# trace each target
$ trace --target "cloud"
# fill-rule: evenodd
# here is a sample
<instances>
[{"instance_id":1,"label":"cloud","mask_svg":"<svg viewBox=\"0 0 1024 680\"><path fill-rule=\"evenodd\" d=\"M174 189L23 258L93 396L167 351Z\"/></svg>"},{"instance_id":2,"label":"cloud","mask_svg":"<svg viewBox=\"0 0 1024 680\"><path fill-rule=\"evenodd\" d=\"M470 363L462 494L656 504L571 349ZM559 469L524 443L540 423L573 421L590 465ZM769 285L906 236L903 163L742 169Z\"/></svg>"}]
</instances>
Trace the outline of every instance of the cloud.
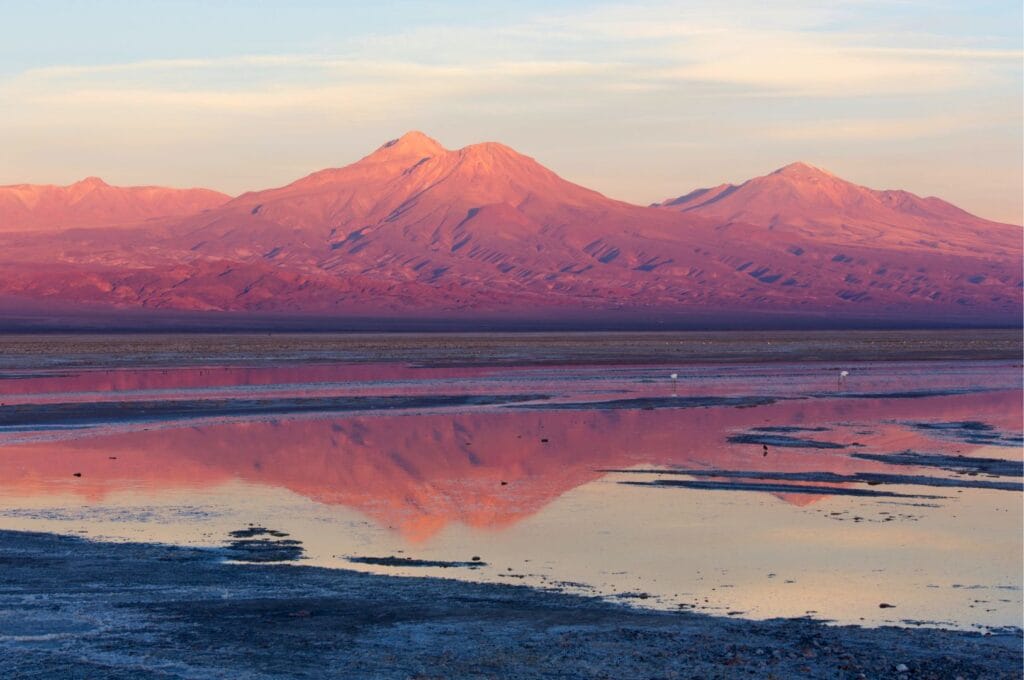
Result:
<instances>
[{"instance_id":1,"label":"cloud","mask_svg":"<svg viewBox=\"0 0 1024 680\"><path fill-rule=\"evenodd\" d=\"M874 117L856 118L838 118L803 122L798 125L767 127L764 131L765 136L778 140L797 141L858 141L909 140L945 136L953 132L983 125L985 121L972 117L952 115L939 115L914 118L892 119Z\"/></svg>"},{"instance_id":2,"label":"cloud","mask_svg":"<svg viewBox=\"0 0 1024 680\"><path fill-rule=\"evenodd\" d=\"M963 44L947 36L907 32L891 34L836 29L869 2L851 1L819 4L784 0L768 4L728 0L711 6L670 3L603 7L583 14L548 17L528 25L532 34L547 33L578 45L592 43L623 60L648 68L636 76L665 85L695 83L730 86L730 93L754 95L773 94L808 97L847 97L957 91L996 79L996 74L1019 73L1023 50Z\"/></svg>"},{"instance_id":3,"label":"cloud","mask_svg":"<svg viewBox=\"0 0 1024 680\"><path fill-rule=\"evenodd\" d=\"M621 68L617 65L577 60L524 60L447 64L332 57L317 55L261 55L211 59L156 60L110 65L34 68L0 86L0 98L13 103L7 116L31 110L33 106L123 109L180 110L271 114L285 110L318 109L382 112L452 97L498 94L513 96L558 81L589 79L595 82Z\"/></svg>"},{"instance_id":4,"label":"cloud","mask_svg":"<svg viewBox=\"0 0 1024 680\"><path fill-rule=\"evenodd\" d=\"M270 111L308 106L362 108L420 103L429 85L438 96L494 92L502 80L509 99L557 82L579 92L637 92L712 86L727 96L857 97L960 91L1020 70L1021 50L956 45L920 46L929 36L877 36L833 30L829 25L858 4L848 2L809 8L806 3L781 1L768 8L749 2L725 2L713 7L666 4L607 6L573 13L536 16L515 25L485 28L456 26L421 28L353 40L338 47L338 54L255 54L210 58L147 59L123 63L58 65L30 69L0 84L0 97L27 109L34 102L50 105L170 106L224 111L260 108Z\"/></svg>"},{"instance_id":5,"label":"cloud","mask_svg":"<svg viewBox=\"0 0 1024 680\"><path fill-rule=\"evenodd\" d=\"M954 47L946 48L883 47L863 47L854 49L869 54L888 55L903 58L925 57L952 60L1008 61L1017 65L1024 59L1024 50L1014 49L980 49L958 48Z\"/></svg>"}]
</instances>

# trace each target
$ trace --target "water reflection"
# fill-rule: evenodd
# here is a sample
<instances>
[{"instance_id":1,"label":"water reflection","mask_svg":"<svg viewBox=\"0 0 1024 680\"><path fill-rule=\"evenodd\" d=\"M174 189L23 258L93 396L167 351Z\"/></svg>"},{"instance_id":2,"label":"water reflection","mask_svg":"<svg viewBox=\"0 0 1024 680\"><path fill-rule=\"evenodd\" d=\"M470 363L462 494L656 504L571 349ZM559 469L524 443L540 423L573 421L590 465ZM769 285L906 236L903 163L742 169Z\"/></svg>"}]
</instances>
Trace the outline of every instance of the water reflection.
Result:
<instances>
[{"instance_id":1,"label":"water reflection","mask_svg":"<svg viewBox=\"0 0 1024 680\"><path fill-rule=\"evenodd\" d=\"M893 466L850 454L910 450L969 455L980 447L931 435L945 431L916 428L910 423L966 421L985 413L996 426L1006 426L1007 415L1020 411L1020 392L1004 391L917 399L861 400L825 399L782 401L754 408L723 407L690 409L559 411L512 410L421 415L303 418L234 422L123 433L6 447L0 456L0 488L7 494L73 493L95 502L120 489L142 489L155 494L167 489L208 487L234 480L287 489L320 503L350 506L413 540L425 540L452 521L479 528L500 529L536 512L569 490L602 477L604 469L651 466L772 473L821 472L844 474L893 472ZM820 494L776 493L785 502L805 506L821 498ZM782 428L791 433L750 442L736 433L771 432ZM801 441L832 444L835 448L804 448Z\"/></svg>"},{"instance_id":2,"label":"water reflection","mask_svg":"<svg viewBox=\"0 0 1024 680\"><path fill-rule=\"evenodd\" d=\"M263 526L290 542L282 555L303 555L308 563L379 571L573 587L603 594L648 593L643 604L768 617L813 614L850 623L905 623L912 619L962 626L1015 624L1021 608L1020 421L1022 398L1017 369L1001 363L933 363L923 364L859 364L840 388L833 369L815 365L700 367L678 368L675 382L663 368L635 366L430 369L394 365L192 368L0 375L0 401L18 404L19 414L70 404L86 413L94 402L105 401L101 416L77 430L0 427L0 526L136 540L224 545ZM368 396L502 395L545 394L531 404L446 407L410 405L399 412L318 413L280 408L284 395ZM213 405L198 418L158 417L118 423L118 402L131 403L136 412L144 400L180 400ZM233 418L223 406L241 398L266 402L265 414ZM879 611L878 602L896 600L898 612Z\"/></svg>"}]
</instances>

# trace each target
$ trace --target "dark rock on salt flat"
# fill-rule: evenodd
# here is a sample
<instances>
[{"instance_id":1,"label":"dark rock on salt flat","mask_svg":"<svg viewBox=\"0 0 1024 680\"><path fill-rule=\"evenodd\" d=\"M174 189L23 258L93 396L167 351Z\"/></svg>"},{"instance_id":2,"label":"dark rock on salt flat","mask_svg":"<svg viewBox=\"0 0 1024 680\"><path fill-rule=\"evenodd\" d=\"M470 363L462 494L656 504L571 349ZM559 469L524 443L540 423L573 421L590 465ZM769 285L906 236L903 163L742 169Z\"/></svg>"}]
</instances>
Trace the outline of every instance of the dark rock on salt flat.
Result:
<instances>
[{"instance_id":1,"label":"dark rock on salt flat","mask_svg":"<svg viewBox=\"0 0 1024 680\"><path fill-rule=\"evenodd\" d=\"M565 402L549 402L538 404L510 404L509 408L525 408L535 410L600 410L623 409L672 409L722 407L734 407L741 408L774 404L779 398L764 396L685 396L683 397L645 397L599 401Z\"/></svg>"},{"instance_id":2,"label":"dark rock on salt flat","mask_svg":"<svg viewBox=\"0 0 1024 680\"><path fill-rule=\"evenodd\" d=\"M947 389L929 389L883 392L821 392L807 395L818 398L878 399L912 399L933 397L950 396L988 392L993 390L990 388L973 387L969 388Z\"/></svg>"},{"instance_id":3,"label":"dark rock on salt flat","mask_svg":"<svg viewBox=\"0 0 1024 680\"><path fill-rule=\"evenodd\" d=\"M611 596L615 599L629 600L634 599L642 600L651 599L651 594L644 592L626 592L620 593Z\"/></svg>"},{"instance_id":4,"label":"dark rock on salt flat","mask_svg":"<svg viewBox=\"0 0 1024 680\"><path fill-rule=\"evenodd\" d=\"M801 494L876 497L924 498L930 499L941 498L943 496L910 494L867 489L805 484L765 483L751 482L739 480L734 481L658 479L649 481L623 481L618 483L628 485L658 487L672 487L705 490L750 491L776 493L796 493Z\"/></svg>"},{"instance_id":5,"label":"dark rock on salt flat","mask_svg":"<svg viewBox=\"0 0 1024 680\"><path fill-rule=\"evenodd\" d=\"M418 559L406 557L389 556L385 557L361 556L352 556L344 558L350 563L380 566L433 568L476 568L487 566L487 563L477 559L473 561L451 561Z\"/></svg>"},{"instance_id":6,"label":"dark rock on salt flat","mask_svg":"<svg viewBox=\"0 0 1024 680\"><path fill-rule=\"evenodd\" d=\"M803 677L820 678L891 677L898 664L905 664L912 678L1019 678L1022 659L1020 629L981 634L921 628L864 628L828 625L807 619L756 621L694 613L646 611L594 598L506 585L476 584L445 579L401 578L307 567L230 564L219 561L217 551L143 544L102 543L52 535L0 531L0 677L120 679L181 677L292 678L514 677L523 679L598 677Z\"/></svg>"},{"instance_id":7,"label":"dark rock on salt flat","mask_svg":"<svg viewBox=\"0 0 1024 680\"><path fill-rule=\"evenodd\" d=\"M768 445L783 448L843 449L850 445L832 442L795 437L783 434L773 434L753 432L731 435L727 439L728 443L749 444L757 444Z\"/></svg>"},{"instance_id":8,"label":"dark rock on salt flat","mask_svg":"<svg viewBox=\"0 0 1024 680\"><path fill-rule=\"evenodd\" d=\"M304 549L300 540L287 539L288 533L260 527L250 527L245 529L233 531L228 534L233 538L228 543L224 551L227 558L238 562L259 563L288 562L302 559L304 555Z\"/></svg>"},{"instance_id":9,"label":"dark rock on salt flat","mask_svg":"<svg viewBox=\"0 0 1024 680\"><path fill-rule=\"evenodd\" d=\"M1024 477L1024 461L995 458L974 457L940 454L930 454L907 451L896 453L852 453L852 457L882 462L892 465L931 467L959 473L983 473L997 476Z\"/></svg>"},{"instance_id":10,"label":"dark rock on salt flat","mask_svg":"<svg viewBox=\"0 0 1024 680\"><path fill-rule=\"evenodd\" d=\"M847 475L828 472L773 472L703 469L664 469L632 469L603 469L598 471L628 474L683 475L687 476L755 480L769 480L811 482L834 484L853 483L875 485L887 484L957 488L972 488L1017 491L1024 491L1024 483L984 480L960 477L937 477L918 475L900 475L880 473L856 473Z\"/></svg>"},{"instance_id":11,"label":"dark rock on salt flat","mask_svg":"<svg viewBox=\"0 0 1024 680\"><path fill-rule=\"evenodd\" d=\"M994 430L994 426L978 421L962 421L958 422L944 422L936 423L932 422L914 423L913 425L919 429L928 430L953 431L982 432L990 432Z\"/></svg>"},{"instance_id":12,"label":"dark rock on salt flat","mask_svg":"<svg viewBox=\"0 0 1024 680\"><path fill-rule=\"evenodd\" d=\"M300 541L275 541L264 539L250 539L231 542L226 549L226 554L229 559L241 562L259 563L282 562L289 562L301 559L305 553Z\"/></svg>"},{"instance_id":13,"label":"dark rock on salt flat","mask_svg":"<svg viewBox=\"0 0 1024 680\"><path fill-rule=\"evenodd\" d=\"M279 538L288 537L288 533L265 528L263 527L255 526L244 529L232 531L228 534L232 537L241 539L248 538L252 538L260 536L271 536Z\"/></svg>"},{"instance_id":14,"label":"dark rock on salt flat","mask_svg":"<svg viewBox=\"0 0 1024 680\"><path fill-rule=\"evenodd\" d=\"M17 404L0 408L0 430L33 427L87 425L196 418L267 416L310 413L327 413L499 405L547 399L547 395L463 395L407 396L401 395L367 396L283 397L260 399L228 398L222 399L193 399L146 401L117 401Z\"/></svg>"},{"instance_id":15,"label":"dark rock on salt flat","mask_svg":"<svg viewBox=\"0 0 1024 680\"><path fill-rule=\"evenodd\" d=\"M1008 447L1019 447L1024 445L1024 437L1020 434L1013 434L1000 432L992 425L978 421L960 421L958 422L921 422L909 423L912 427L926 433L966 443L980 445L990 445Z\"/></svg>"}]
</instances>

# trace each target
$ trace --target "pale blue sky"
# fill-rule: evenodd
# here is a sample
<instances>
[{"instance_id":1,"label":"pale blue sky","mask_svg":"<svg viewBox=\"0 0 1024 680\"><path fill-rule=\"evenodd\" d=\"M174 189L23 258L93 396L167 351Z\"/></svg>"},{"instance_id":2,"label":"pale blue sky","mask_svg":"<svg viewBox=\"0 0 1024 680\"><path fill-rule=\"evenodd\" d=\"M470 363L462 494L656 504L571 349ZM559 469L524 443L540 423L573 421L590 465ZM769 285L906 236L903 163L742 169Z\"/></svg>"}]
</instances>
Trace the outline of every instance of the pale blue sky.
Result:
<instances>
[{"instance_id":1,"label":"pale blue sky","mask_svg":"<svg viewBox=\"0 0 1024 680\"><path fill-rule=\"evenodd\" d=\"M647 203L724 181L738 181L796 160L808 161L864 185L939 195L983 216L1020 223L1022 208L1022 19L1020 2L795 2L519 2L513 3L327 2L0 2L0 183L35 182L68 183L90 174L118 184L204 185L231 193L282 184L320 168L347 164L408 129L421 129L451 148L482 140L502 140L539 160L564 176L624 200Z\"/></svg>"}]
</instances>

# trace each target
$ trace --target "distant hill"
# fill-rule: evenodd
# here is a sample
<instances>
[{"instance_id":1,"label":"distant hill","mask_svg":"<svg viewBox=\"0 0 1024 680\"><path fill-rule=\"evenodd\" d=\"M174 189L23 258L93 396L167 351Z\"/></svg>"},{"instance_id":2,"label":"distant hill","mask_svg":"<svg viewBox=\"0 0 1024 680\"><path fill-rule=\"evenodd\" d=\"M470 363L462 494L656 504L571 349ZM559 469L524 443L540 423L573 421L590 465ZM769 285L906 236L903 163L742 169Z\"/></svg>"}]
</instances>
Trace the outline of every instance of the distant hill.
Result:
<instances>
[{"instance_id":1,"label":"distant hill","mask_svg":"<svg viewBox=\"0 0 1024 680\"><path fill-rule=\"evenodd\" d=\"M112 186L94 176L66 186L24 184L0 187L0 232L31 231L55 232L63 229L131 224L150 218L187 215L224 204L231 197L208 189L174 189L154 186L126 187Z\"/></svg>"}]
</instances>

